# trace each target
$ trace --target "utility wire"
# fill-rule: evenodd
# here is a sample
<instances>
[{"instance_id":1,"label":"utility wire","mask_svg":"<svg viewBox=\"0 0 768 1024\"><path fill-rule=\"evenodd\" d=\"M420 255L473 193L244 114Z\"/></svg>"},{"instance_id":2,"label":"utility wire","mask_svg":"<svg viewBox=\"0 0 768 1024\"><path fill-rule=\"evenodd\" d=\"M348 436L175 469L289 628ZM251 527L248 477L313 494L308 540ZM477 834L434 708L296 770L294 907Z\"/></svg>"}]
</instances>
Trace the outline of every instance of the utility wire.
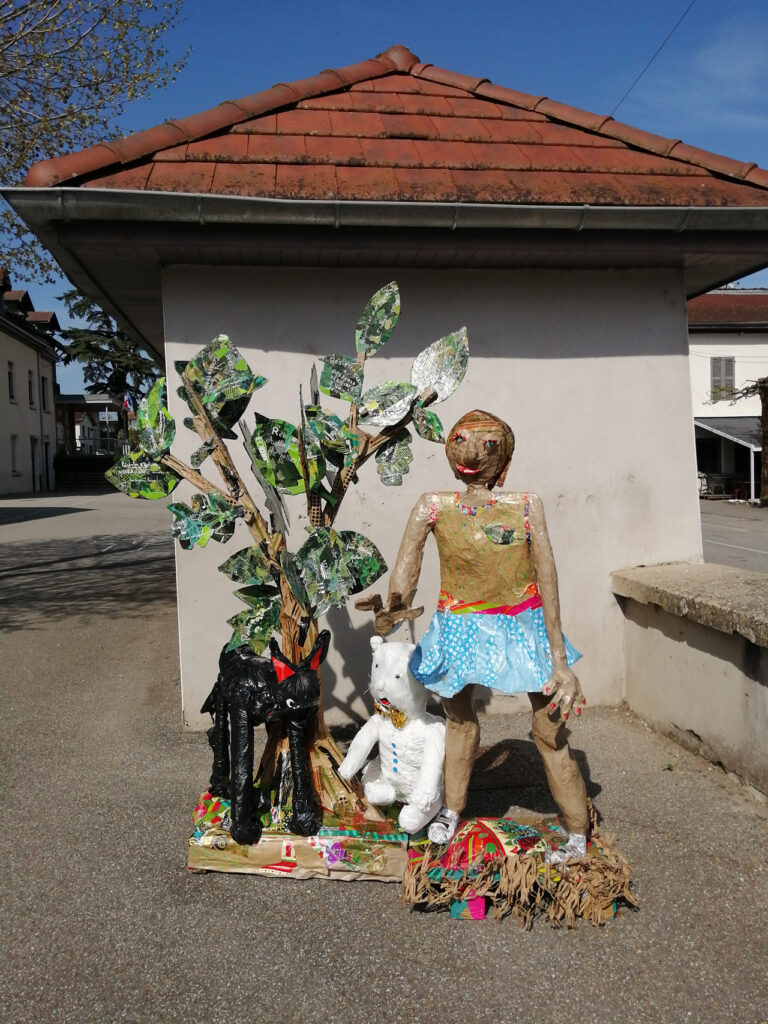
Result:
<instances>
[{"instance_id":1,"label":"utility wire","mask_svg":"<svg viewBox=\"0 0 768 1024\"><path fill-rule=\"evenodd\" d=\"M611 118L629 95L651 65L698 0L691 0L688 6L671 29L663 41L623 95L619 101L610 112Z\"/></svg>"}]
</instances>

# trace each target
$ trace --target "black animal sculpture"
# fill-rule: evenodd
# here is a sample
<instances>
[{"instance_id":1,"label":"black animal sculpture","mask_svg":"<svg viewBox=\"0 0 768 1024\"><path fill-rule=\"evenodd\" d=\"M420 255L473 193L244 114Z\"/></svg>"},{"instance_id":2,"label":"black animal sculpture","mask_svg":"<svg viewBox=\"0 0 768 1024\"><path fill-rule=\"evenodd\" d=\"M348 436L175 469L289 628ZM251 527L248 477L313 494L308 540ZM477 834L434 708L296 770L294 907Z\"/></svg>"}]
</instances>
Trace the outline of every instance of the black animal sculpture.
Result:
<instances>
[{"instance_id":1,"label":"black animal sculpture","mask_svg":"<svg viewBox=\"0 0 768 1024\"><path fill-rule=\"evenodd\" d=\"M258 843L262 830L253 782L254 757L253 728L260 724L268 724L282 719L286 721L294 786L291 817L286 824L293 833L314 836L322 825L322 812L313 785L308 754L308 726L319 705L320 686L317 672L327 653L331 633L325 630L320 632L310 654L296 665L283 656L275 639L270 642L271 660L256 656L248 645L222 651L219 661L219 676L200 712L210 713L214 723L208 734L214 757L210 785L210 793L231 799L231 836L238 844Z\"/></svg>"}]
</instances>

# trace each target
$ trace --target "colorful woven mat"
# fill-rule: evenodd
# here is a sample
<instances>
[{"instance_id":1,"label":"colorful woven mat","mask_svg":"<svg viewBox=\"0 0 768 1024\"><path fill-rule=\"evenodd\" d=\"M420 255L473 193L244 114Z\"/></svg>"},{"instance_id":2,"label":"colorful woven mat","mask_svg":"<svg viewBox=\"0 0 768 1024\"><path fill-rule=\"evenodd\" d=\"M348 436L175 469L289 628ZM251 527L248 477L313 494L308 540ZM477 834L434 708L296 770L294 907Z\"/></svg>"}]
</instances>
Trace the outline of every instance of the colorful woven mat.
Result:
<instances>
[{"instance_id":1,"label":"colorful woven mat","mask_svg":"<svg viewBox=\"0 0 768 1024\"><path fill-rule=\"evenodd\" d=\"M594 821L586 857L559 865L546 863L546 851L563 846L567 840L567 832L552 820L541 819L526 823L506 818L478 818L465 821L447 847L423 842L412 842L408 851L408 863L404 880L403 896L405 904L423 909L445 909L455 917L476 919L484 917L488 910L498 917L512 913L525 928L530 926L535 916L543 914L552 925L574 926L579 917L598 925L613 919L621 905L636 906L637 900L630 887L630 866L612 845L601 837Z\"/></svg>"}]
</instances>

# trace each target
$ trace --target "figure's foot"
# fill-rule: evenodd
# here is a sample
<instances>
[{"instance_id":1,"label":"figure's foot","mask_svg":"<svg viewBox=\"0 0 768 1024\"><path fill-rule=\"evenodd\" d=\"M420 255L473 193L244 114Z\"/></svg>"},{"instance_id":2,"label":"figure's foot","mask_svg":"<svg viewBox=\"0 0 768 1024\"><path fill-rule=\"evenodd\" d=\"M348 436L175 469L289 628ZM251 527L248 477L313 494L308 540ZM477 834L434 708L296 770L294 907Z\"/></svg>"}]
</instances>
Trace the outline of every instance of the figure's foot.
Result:
<instances>
[{"instance_id":1,"label":"figure's foot","mask_svg":"<svg viewBox=\"0 0 768 1024\"><path fill-rule=\"evenodd\" d=\"M413 834L422 830L430 819L432 814L426 812L413 805L404 805L400 811L398 819L399 827L405 832L409 834Z\"/></svg>"},{"instance_id":2,"label":"figure's foot","mask_svg":"<svg viewBox=\"0 0 768 1024\"><path fill-rule=\"evenodd\" d=\"M458 827L460 814L443 806L428 828L428 837L430 842L441 845L449 843L453 837Z\"/></svg>"},{"instance_id":3,"label":"figure's foot","mask_svg":"<svg viewBox=\"0 0 768 1024\"><path fill-rule=\"evenodd\" d=\"M554 864L558 864L563 863L568 860L577 860L582 859L586 856L587 838L585 834L570 833L567 842L560 848L556 849L548 848L545 859L547 863Z\"/></svg>"},{"instance_id":4,"label":"figure's foot","mask_svg":"<svg viewBox=\"0 0 768 1024\"><path fill-rule=\"evenodd\" d=\"M318 806L312 803L306 804L300 803L294 805L292 813L287 822L287 826L291 832L300 835L308 836L317 834L322 825L322 812Z\"/></svg>"},{"instance_id":5,"label":"figure's foot","mask_svg":"<svg viewBox=\"0 0 768 1024\"><path fill-rule=\"evenodd\" d=\"M261 836L262 830L262 823L257 819L250 819L243 823L233 823L230 832L233 840L240 845L250 845L258 842Z\"/></svg>"}]
</instances>

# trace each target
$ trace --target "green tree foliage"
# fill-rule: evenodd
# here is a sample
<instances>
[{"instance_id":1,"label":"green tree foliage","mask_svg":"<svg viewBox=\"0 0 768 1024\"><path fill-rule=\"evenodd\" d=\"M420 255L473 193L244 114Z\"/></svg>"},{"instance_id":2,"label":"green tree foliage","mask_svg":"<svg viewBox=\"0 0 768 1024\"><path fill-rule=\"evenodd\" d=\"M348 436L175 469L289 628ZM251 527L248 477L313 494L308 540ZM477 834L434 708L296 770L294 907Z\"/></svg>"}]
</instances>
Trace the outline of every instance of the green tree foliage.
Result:
<instances>
[{"instance_id":1,"label":"green tree foliage","mask_svg":"<svg viewBox=\"0 0 768 1024\"><path fill-rule=\"evenodd\" d=\"M129 393L136 408L141 397L160 375L162 368L152 357L140 350L132 339L118 328L111 318L92 301L72 288L59 297L65 304L70 316L83 321L83 326L69 328L60 332L61 341L59 348L63 363L67 365L73 361L82 363L87 392L92 393L106 392L118 396Z\"/></svg>"},{"instance_id":2,"label":"green tree foliage","mask_svg":"<svg viewBox=\"0 0 768 1024\"><path fill-rule=\"evenodd\" d=\"M38 160L49 159L120 135L117 123L127 104L169 84L186 62L187 54L174 62L162 42L166 32L178 23L184 0L0 0L0 179L6 185L22 183L29 167ZM25 280L52 281L58 270L52 258L26 230L8 207L1 211L0 264Z\"/></svg>"}]
</instances>

